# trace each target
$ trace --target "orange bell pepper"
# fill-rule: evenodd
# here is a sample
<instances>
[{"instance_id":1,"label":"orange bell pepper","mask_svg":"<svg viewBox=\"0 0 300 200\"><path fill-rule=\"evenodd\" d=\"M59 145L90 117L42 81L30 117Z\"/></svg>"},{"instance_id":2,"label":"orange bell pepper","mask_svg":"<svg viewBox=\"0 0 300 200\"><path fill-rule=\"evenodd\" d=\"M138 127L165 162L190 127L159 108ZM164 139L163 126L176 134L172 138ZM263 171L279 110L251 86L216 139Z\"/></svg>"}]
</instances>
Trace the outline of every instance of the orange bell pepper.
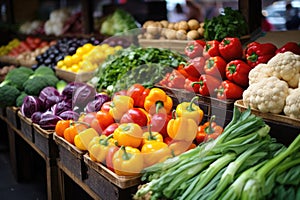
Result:
<instances>
[{"instance_id":1,"label":"orange bell pepper","mask_svg":"<svg viewBox=\"0 0 300 200\"><path fill-rule=\"evenodd\" d=\"M195 139L197 132L198 124L192 119L187 118L183 117L178 117L175 119L171 119L168 124L167 129L168 134L172 139L177 140L193 141Z\"/></svg>"},{"instance_id":2,"label":"orange bell pepper","mask_svg":"<svg viewBox=\"0 0 300 200\"><path fill-rule=\"evenodd\" d=\"M90 127L89 126L89 125L82 122L72 122L69 127L64 130L63 136L66 140L72 144L74 144L74 139L77 134L82 131Z\"/></svg>"},{"instance_id":3,"label":"orange bell pepper","mask_svg":"<svg viewBox=\"0 0 300 200\"><path fill-rule=\"evenodd\" d=\"M66 128L70 127L70 124L74 121L70 120L59 120L56 124L55 128L55 132L58 136L62 137L64 136L64 132Z\"/></svg>"},{"instance_id":4,"label":"orange bell pepper","mask_svg":"<svg viewBox=\"0 0 300 200\"><path fill-rule=\"evenodd\" d=\"M88 150L88 146L91 140L95 137L99 136L97 131L96 130L92 128L88 128L78 133L74 138L74 143L77 148L83 151L84 151Z\"/></svg>"},{"instance_id":5,"label":"orange bell pepper","mask_svg":"<svg viewBox=\"0 0 300 200\"><path fill-rule=\"evenodd\" d=\"M119 146L128 146L135 147L135 148L139 147L142 141L143 131L141 127L137 124L133 123L123 123L125 124L120 124L115 130L113 134L114 138L115 139L116 139Z\"/></svg>"},{"instance_id":6,"label":"orange bell pepper","mask_svg":"<svg viewBox=\"0 0 300 200\"><path fill-rule=\"evenodd\" d=\"M203 111L199 106L195 104L195 101L199 99L199 98L200 97L196 96L189 102L183 102L177 105L176 109L176 113L178 117L182 117L192 119L197 123L197 125L202 121L203 117Z\"/></svg>"},{"instance_id":7,"label":"orange bell pepper","mask_svg":"<svg viewBox=\"0 0 300 200\"><path fill-rule=\"evenodd\" d=\"M117 175L130 176L136 175L140 173L144 167L143 161L143 157L139 149L128 146L122 146L119 150L114 153L113 158L113 164L114 170Z\"/></svg>"},{"instance_id":8,"label":"orange bell pepper","mask_svg":"<svg viewBox=\"0 0 300 200\"><path fill-rule=\"evenodd\" d=\"M170 113L171 110L173 105L173 102L170 96L167 95L162 89L158 88L152 88L149 93L147 97L145 98L144 107L147 112L151 114L158 113L162 113L160 112L166 113Z\"/></svg>"},{"instance_id":9,"label":"orange bell pepper","mask_svg":"<svg viewBox=\"0 0 300 200\"><path fill-rule=\"evenodd\" d=\"M123 95L118 95L114 96L111 105L110 103L110 108L109 112L113 117L116 120L120 120L125 113L130 109L133 108L134 102L134 101L131 97Z\"/></svg>"},{"instance_id":10,"label":"orange bell pepper","mask_svg":"<svg viewBox=\"0 0 300 200\"><path fill-rule=\"evenodd\" d=\"M213 115L210 119L209 121L198 127L196 139L197 143L199 144L206 141L210 139L216 139L223 131L223 127L220 126L215 123L217 122L214 122L215 118L215 115Z\"/></svg>"},{"instance_id":11,"label":"orange bell pepper","mask_svg":"<svg viewBox=\"0 0 300 200\"><path fill-rule=\"evenodd\" d=\"M143 145L141 149L141 154L142 152L145 167L146 167L150 166L159 162L162 162L168 158L172 156L171 151L166 143L159 141L151 141L153 142L148 142Z\"/></svg>"}]
</instances>

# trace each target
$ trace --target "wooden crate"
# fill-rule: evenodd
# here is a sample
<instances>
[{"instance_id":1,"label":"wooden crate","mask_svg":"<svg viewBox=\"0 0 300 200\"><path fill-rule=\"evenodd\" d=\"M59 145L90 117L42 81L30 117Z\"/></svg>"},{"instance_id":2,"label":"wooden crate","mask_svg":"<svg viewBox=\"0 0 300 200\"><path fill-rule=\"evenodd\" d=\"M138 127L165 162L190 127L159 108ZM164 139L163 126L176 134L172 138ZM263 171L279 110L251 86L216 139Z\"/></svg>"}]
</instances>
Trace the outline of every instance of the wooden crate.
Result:
<instances>
[{"instance_id":1,"label":"wooden crate","mask_svg":"<svg viewBox=\"0 0 300 200\"><path fill-rule=\"evenodd\" d=\"M132 196L137 190L138 185L141 183L141 176L120 176L116 174L100 163L95 162L91 160L87 152L84 156L84 161L87 167L87 178L83 181L102 199L111 200L122 199L126 200L127 199L132 199Z\"/></svg>"},{"instance_id":2,"label":"wooden crate","mask_svg":"<svg viewBox=\"0 0 300 200\"><path fill-rule=\"evenodd\" d=\"M0 117L5 118L6 118L7 114L6 116L6 107L1 107L0 110Z\"/></svg>"},{"instance_id":3,"label":"wooden crate","mask_svg":"<svg viewBox=\"0 0 300 200\"><path fill-rule=\"evenodd\" d=\"M35 142L36 147L42 151L48 158L54 158L58 157L58 148L53 138L53 135L54 131L50 131L42 129L38 124L33 123L33 132L35 140L34 142Z\"/></svg>"},{"instance_id":4,"label":"wooden crate","mask_svg":"<svg viewBox=\"0 0 300 200\"><path fill-rule=\"evenodd\" d=\"M165 39L161 40L157 39L139 39L139 43L141 47L151 47L168 49L179 53L182 54L184 54L184 50L189 41L190 40L169 40Z\"/></svg>"},{"instance_id":5,"label":"wooden crate","mask_svg":"<svg viewBox=\"0 0 300 200\"><path fill-rule=\"evenodd\" d=\"M82 180L86 179L86 171L87 171L85 163L83 157L86 152L80 150L75 146L70 143L63 138L59 136L54 132L53 135L54 140L58 146L58 157L62 165L71 172L74 176L80 180Z\"/></svg>"},{"instance_id":6,"label":"wooden crate","mask_svg":"<svg viewBox=\"0 0 300 200\"><path fill-rule=\"evenodd\" d=\"M56 76L60 78L61 79L65 80L67 82L74 82L72 81L81 82L87 82L94 76L95 72L96 71L91 72L87 72L77 73L72 72L55 68L56 74Z\"/></svg>"},{"instance_id":7,"label":"wooden crate","mask_svg":"<svg viewBox=\"0 0 300 200\"><path fill-rule=\"evenodd\" d=\"M271 127L270 134L272 136L278 140L280 142L286 145L289 145L300 133L300 120L298 119L291 118L287 116L278 114L267 113L263 113L256 109L251 109L251 113L252 113L264 119L265 122ZM234 104L240 111L244 111L248 109L249 108L244 105L243 100L236 100Z\"/></svg>"},{"instance_id":8,"label":"wooden crate","mask_svg":"<svg viewBox=\"0 0 300 200\"><path fill-rule=\"evenodd\" d=\"M35 137L34 139L33 128L33 124L30 118L28 118L24 116L23 115L19 109L18 114L18 115L20 119L20 127L21 131L25 136L26 137L32 142L34 143Z\"/></svg>"},{"instance_id":9,"label":"wooden crate","mask_svg":"<svg viewBox=\"0 0 300 200\"><path fill-rule=\"evenodd\" d=\"M19 108L17 107L11 106L13 107L6 107L6 113L8 121L15 127L18 129L20 129L20 119L18 115Z\"/></svg>"}]
</instances>

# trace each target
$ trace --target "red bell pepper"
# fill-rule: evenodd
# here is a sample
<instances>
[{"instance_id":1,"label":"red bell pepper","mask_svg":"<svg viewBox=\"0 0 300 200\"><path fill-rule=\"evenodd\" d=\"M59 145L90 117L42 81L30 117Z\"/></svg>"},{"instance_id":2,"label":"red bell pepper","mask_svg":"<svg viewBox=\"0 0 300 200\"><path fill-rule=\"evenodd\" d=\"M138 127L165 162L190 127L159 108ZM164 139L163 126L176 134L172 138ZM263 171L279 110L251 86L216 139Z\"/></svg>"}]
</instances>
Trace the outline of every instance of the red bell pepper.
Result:
<instances>
[{"instance_id":1,"label":"red bell pepper","mask_svg":"<svg viewBox=\"0 0 300 200\"><path fill-rule=\"evenodd\" d=\"M168 122L172 119L172 116L170 114L162 113L156 113L152 115L150 119L151 130L155 132L158 132L164 136L162 137L166 137L168 136L167 129Z\"/></svg>"},{"instance_id":2,"label":"red bell pepper","mask_svg":"<svg viewBox=\"0 0 300 200\"><path fill-rule=\"evenodd\" d=\"M226 78L231 81L243 87L247 87L249 84L249 80L248 76L251 69L252 69L248 64L241 60L233 60L229 62L226 67Z\"/></svg>"},{"instance_id":3,"label":"red bell pepper","mask_svg":"<svg viewBox=\"0 0 300 200\"><path fill-rule=\"evenodd\" d=\"M199 85L199 94L203 95L204 96L215 96L215 89L219 87L222 81L222 80L210 75L204 74L202 75L201 75L198 82L194 82L193 85Z\"/></svg>"},{"instance_id":4,"label":"red bell pepper","mask_svg":"<svg viewBox=\"0 0 300 200\"><path fill-rule=\"evenodd\" d=\"M108 136L112 134L113 134L114 130L119 126L119 123L114 123L110 125L105 129L103 130L102 134Z\"/></svg>"},{"instance_id":5,"label":"red bell pepper","mask_svg":"<svg viewBox=\"0 0 300 200\"><path fill-rule=\"evenodd\" d=\"M166 73L163 79L161 81L160 79L159 85L164 86L166 86L167 88L168 82L168 78L170 77L171 73Z\"/></svg>"},{"instance_id":6,"label":"red bell pepper","mask_svg":"<svg viewBox=\"0 0 300 200\"><path fill-rule=\"evenodd\" d=\"M184 88L185 78L183 75L176 70L173 70L167 80L167 87L174 88L182 89Z\"/></svg>"},{"instance_id":7,"label":"red bell pepper","mask_svg":"<svg viewBox=\"0 0 300 200\"><path fill-rule=\"evenodd\" d=\"M253 42L249 44L248 44L245 50L245 57L249 66L253 68L257 65L261 63L267 63L273 56L274 58L277 48L274 44L270 43L263 43Z\"/></svg>"},{"instance_id":8,"label":"red bell pepper","mask_svg":"<svg viewBox=\"0 0 300 200\"><path fill-rule=\"evenodd\" d=\"M119 150L119 147L117 146L110 146L107 153L105 162L106 166L106 167L112 171L114 171L113 162L113 157L115 153Z\"/></svg>"},{"instance_id":9,"label":"red bell pepper","mask_svg":"<svg viewBox=\"0 0 300 200\"><path fill-rule=\"evenodd\" d=\"M134 107L144 108L144 102L147 95L149 94L150 90L149 88L145 88L143 85L136 83L138 84L133 84L127 91L127 95L134 99Z\"/></svg>"},{"instance_id":10,"label":"red bell pepper","mask_svg":"<svg viewBox=\"0 0 300 200\"><path fill-rule=\"evenodd\" d=\"M243 90L244 92L243 88L242 88L236 84L228 80L224 80L219 87L215 89L215 91L217 94L217 98L222 100L233 99L240 99L242 98Z\"/></svg>"},{"instance_id":11,"label":"red bell pepper","mask_svg":"<svg viewBox=\"0 0 300 200\"><path fill-rule=\"evenodd\" d=\"M189 76L191 77L186 78L185 80L184 89L191 92L199 93L200 85L198 84L193 84L193 82L196 82L200 79L195 77Z\"/></svg>"},{"instance_id":12,"label":"red bell pepper","mask_svg":"<svg viewBox=\"0 0 300 200\"><path fill-rule=\"evenodd\" d=\"M295 54L300 55L300 44L298 44L295 42L288 42L281 47L276 50L276 54L279 53L283 53L287 51L290 51L294 53Z\"/></svg>"},{"instance_id":13,"label":"red bell pepper","mask_svg":"<svg viewBox=\"0 0 300 200\"><path fill-rule=\"evenodd\" d=\"M186 55L190 58L192 59L193 58L200 56L202 56L203 52L204 44L196 40L192 41L188 42L188 43L184 50L185 54Z\"/></svg>"},{"instance_id":14,"label":"red bell pepper","mask_svg":"<svg viewBox=\"0 0 300 200\"><path fill-rule=\"evenodd\" d=\"M203 51L203 56L205 59L209 59L210 57L219 56L220 54L219 50L219 46L220 42L216 40L210 40L212 41L207 41Z\"/></svg>"},{"instance_id":15,"label":"red bell pepper","mask_svg":"<svg viewBox=\"0 0 300 200\"><path fill-rule=\"evenodd\" d=\"M112 102L113 101L108 101L104 103L103 104L100 110L104 112L109 112Z\"/></svg>"},{"instance_id":16,"label":"red bell pepper","mask_svg":"<svg viewBox=\"0 0 300 200\"><path fill-rule=\"evenodd\" d=\"M241 42L239 38L231 37L227 37L223 39L219 45L219 51L221 56L228 62L235 59L241 59L243 55L243 48Z\"/></svg>"},{"instance_id":17,"label":"red bell pepper","mask_svg":"<svg viewBox=\"0 0 300 200\"><path fill-rule=\"evenodd\" d=\"M185 68L186 64L184 63L180 63L176 69L177 69L179 73L183 75L183 76L187 78L188 77L190 76L188 74L185 70Z\"/></svg>"},{"instance_id":18,"label":"red bell pepper","mask_svg":"<svg viewBox=\"0 0 300 200\"><path fill-rule=\"evenodd\" d=\"M212 57L207 60L206 61L204 68L206 74L217 77L218 78L225 79L226 77L226 64L227 64L225 60L220 56L216 56Z\"/></svg>"},{"instance_id":19,"label":"red bell pepper","mask_svg":"<svg viewBox=\"0 0 300 200\"><path fill-rule=\"evenodd\" d=\"M200 75L204 73L205 59L204 57L197 57L195 58L190 60L188 65L184 66L186 67L184 68L188 75L191 76L198 78L200 77Z\"/></svg>"},{"instance_id":20,"label":"red bell pepper","mask_svg":"<svg viewBox=\"0 0 300 200\"><path fill-rule=\"evenodd\" d=\"M146 111L143 110L143 108L131 108L121 117L120 121L121 125L123 123L135 123L142 127L145 126L147 126L148 122L148 118L146 114Z\"/></svg>"}]
</instances>

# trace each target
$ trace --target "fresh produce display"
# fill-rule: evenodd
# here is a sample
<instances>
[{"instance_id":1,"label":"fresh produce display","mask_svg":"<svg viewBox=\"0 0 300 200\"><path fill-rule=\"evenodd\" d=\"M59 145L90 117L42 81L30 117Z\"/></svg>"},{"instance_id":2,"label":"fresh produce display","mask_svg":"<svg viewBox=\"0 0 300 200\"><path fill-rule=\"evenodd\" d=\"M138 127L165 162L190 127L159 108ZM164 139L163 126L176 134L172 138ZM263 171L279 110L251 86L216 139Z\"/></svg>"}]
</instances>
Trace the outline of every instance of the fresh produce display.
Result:
<instances>
[{"instance_id":1,"label":"fresh produce display","mask_svg":"<svg viewBox=\"0 0 300 200\"><path fill-rule=\"evenodd\" d=\"M276 199L280 197L285 198L297 199L300 182L298 176L300 167L299 162L300 135L287 147L280 143L269 135L270 127L263 120L263 119L252 114L250 109L241 113L235 106L232 120L225 128L222 134L214 140L209 140L192 149L172 158L167 159L166 161L158 163L144 169L142 179L147 182L140 187L134 196L134 199L235 199Z\"/></svg>"},{"instance_id":2,"label":"fresh produce display","mask_svg":"<svg viewBox=\"0 0 300 200\"><path fill-rule=\"evenodd\" d=\"M57 62L56 66L59 70L60 69L77 73L95 71L101 63L102 62L110 55L114 54L114 53L122 48L121 46L117 46L113 47L107 44L95 45L90 44L92 43L87 43L82 46L77 48L76 52L72 55L68 55L64 57L64 59Z\"/></svg>"},{"instance_id":3,"label":"fresh produce display","mask_svg":"<svg viewBox=\"0 0 300 200\"><path fill-rule=\"evenodd\" d=\"M191 19L187 21L171 22L166 21L168 20L156 21L150 20L145 22L143 25L143 31L138 37L141 39L155 39L166 40L164 39L173 40L194 40L198 39L203 38L204 30L204 23L199 21L195 19Z\"/></svg>"},{"instance_id":4,"label":"fresh produce display","mask_svg":"<svg viewBox=\"0 0 300 200\"><path fill-rule=\"evenodd\" d=\"M289 51L282 53L278 53L273 57L265 64L258 64L255 68L250 71L249 76L249 87L244 91L243 96L243 101L245 105L258 110L264 113L284 114L290 117L299 119L299 107L298 105L299 93L297 92L299 88L300 66L300 56Z\"/></svg>"},{"instance_id":5,"label":"fresh produce display","mask_svg":"<svg viewBox=\"0 0 300 200\"><path fill-rule=\"evenodd\" d=\"M218 16L214 17L211 19L206 19L204 22L204 39L207 41L212 40L216 40L220 41L224 39L226 37L235 37L239 38L247 34L248 34L248 26L246 21L244 17L241 12L237 10L233 10L233 9L229 7L225 7L227 8L224 8L224 13L223 13Z\"/></svg>"},{"instance_id":6,"label":"fresh produce display","mask_svg":"<svg viewBox=\"0 0 300 200\"><path fill-rule=\"evenodd\" d=\"M65 23L70 16L71 14L70 10L66 9L59 9L52 11L49 16L49 19L45 22L44 26L44 30L46 35L54 35L58 36L62 34L63 34L64 23Z\"/></svg>"},{"instance_id":7,"label":"fresh produce display","mask_svg":"<svg viewBox=\"0 0 300 200\"><path fill-rule=\"evenodd\" d=\"M135 83L139 83L145 86L151 87L152 86L160 81L166 73L179 65L179 63L185 61L184 57L177 53L166 49L152 48L144 48L132 46L122 50L110 57L102 63L99 67L98 71L95 76L91 81L92 84L96 86L97 90L101 91L102 89L106 89L110 91L120 91L128 88Z\"/></svg>"},{"instance_id":8,"label":"fresh produce display","mask_svg":"<svg viewBox=\"0 0 300 200\"><path fill-rule=\"evenodd\" d=\"M11 40L7 45L4 45L0 47L0 56L7 55L12 49L16 47L20 44L20 40L15 38L16 39Z\"/></svg>"},{"instance_id":9,"label":"fresh produce display","mask_svg":"<svg viewBox=\"0 0 300 200\"><path fill-rule=\"evenodd\" d=\"M100 32L102 34L111 36L121 34L130 30L138 28L138 27L137 23L131 14L126 11L122 9L116 9L112 14L108 15L102 23L101 25Z\"/></svg>"},{"instance_id":10,"label":"fresh produce display","mask_svg":"<svg viewBox=\"0 0 300 200\"><path fill-rule=\"evenodd\" d=\"M27 34L44 34L44 23L40 20L36 20L32 21L28 21L22 24L21 25L19 29L20 33Z\"/></svg>"}]
</instances>

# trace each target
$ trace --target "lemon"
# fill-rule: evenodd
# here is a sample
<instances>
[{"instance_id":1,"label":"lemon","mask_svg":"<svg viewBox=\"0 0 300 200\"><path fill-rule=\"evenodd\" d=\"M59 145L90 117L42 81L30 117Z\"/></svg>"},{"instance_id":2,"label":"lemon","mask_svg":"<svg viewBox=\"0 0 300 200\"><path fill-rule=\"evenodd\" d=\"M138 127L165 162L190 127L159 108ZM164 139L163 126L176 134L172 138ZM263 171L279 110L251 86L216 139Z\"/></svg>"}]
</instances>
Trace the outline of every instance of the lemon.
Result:
<instances>
[{"instance_id":1,"label":"lemon","mask_svg":"<svg viewBox=\"0 0 300 200\"><path fill-rule=\"evenodd\" d=\"M68 55L66 56L65 57L63 61L64 63L67 67L71 67L73 63L72 62L72 56Z\"/></svg>"},{"instance_id":2,"label":"lemon","mask_svg":"<svg viewBox=\"0 0 300 200\"><path fill-rule=\"evenodd\" d=\"M61 69L64 64L64 62L65 61L61 60L57 62L57 67Z\"/></svg>"},{"instance_id":3,"label":"lemon","mask_svg":"<svg viewBox=\"0 0 300 200\"><path fill-rule=\"evenodd\" d=\"M80 68L78 64L73 64L71 68L70 69L71 71L77 73L78 72Z\"/></svg>"},{"instance_id":4,"label":"lemon","mask_svg":"<svg viewBox=\"0 0 300 200\"><path fill-rule=\"evenodd\" d=\"M82 47L85 53L87 53L91 51L94 47L91 43L87 43L82 46Z\"/></svg>"},{"instance_id":5,"label":"lemon","mask_svg":"<svg viewBox=\"0 0 300 200\"><path fill-rule=\"evenodd\" d=\"M74 64L78 64L81 60L81 56L80 56L76 54L75 54L73 55L72 56L72 63Z\"/></svg>"}]
</instances>

